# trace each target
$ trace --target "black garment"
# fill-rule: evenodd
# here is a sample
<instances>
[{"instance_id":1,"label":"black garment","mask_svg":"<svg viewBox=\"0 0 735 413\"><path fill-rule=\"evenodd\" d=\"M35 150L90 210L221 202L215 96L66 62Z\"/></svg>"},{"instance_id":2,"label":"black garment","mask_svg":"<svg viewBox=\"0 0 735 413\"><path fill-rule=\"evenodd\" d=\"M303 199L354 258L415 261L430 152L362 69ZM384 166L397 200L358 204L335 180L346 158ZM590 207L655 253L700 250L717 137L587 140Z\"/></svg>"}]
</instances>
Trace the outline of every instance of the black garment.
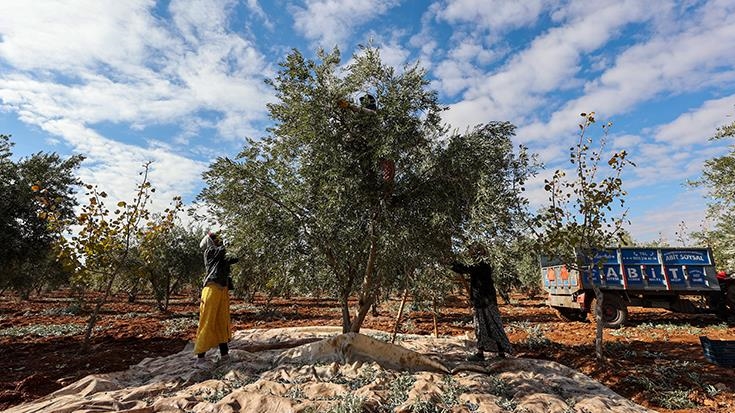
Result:
<instances>
[{"instance_id":1,"label":"black garment","mask_svg":"<svg viewBox=\"0 0 735 413\"><path fill-rule=\"evenodd\" d=\"M484 351L497 352L501 357L505 354L513 354L513 350L508 338L505 334L497 304L496 292L492 277L492 267L484 261L471 266L467 266L457 262L452 265L452 270L459 273L470 275L470 297L473 307L474 324L479 354Z\"/></svg>"},{"instance_id":2,"label":"black garment","mask_svg":"<svg viewBox=\"0 0 735 413\"><path fill-rule=\"evenodd\" d=\"M492 277L492 267L484 261L471 266L467 266L456 262L450 268L455 272L463 274L469 274L470 278L470 300L474 308L484 308L490 305L497 305L496 291L494 285Z\"/></svg>"},{"instance_id":3,"label":"black garment","mask_svg":"<svg viewBox=\"0 0 735 413\"><path fill-rule=\"evenodd\" d=\"M229 348L227 343L221 343L217 346L219 346L220 353L223 357L224 356L228 355L229 351ZM206 354L206 352L201 352L203 353L198 353L197 356L199 358L204 358Z\"/></svg>"},{"instance_id":4,"label":"black garment","mask_svg":"<svg viewBox=\"0 0 735 413\"><path fill-rule=\"evenodd\" d=\"M507 354L513 354L513 350L509 340L504 331L499 311L497 305L490 305L484 308L474 308L474 319L477 347L480 352L484 351L497 352L500 358Z\"/></svg>"},{"instance_id":5,"label":"black garment","mask_svg":"<svg viewBox=\"0 0 735 413\"><path fill-rule=\"evenodd\" d=\"M206 249L204 253L204 257L206 272L206 276L203 283L204 286L209 282L214 282L224 287L232 288L232 282L230 274L230 265L235 263L239 260L236 258L227 257L225 247L221 245L222 246L211 246Z\"/></svg>"}]
</instances>

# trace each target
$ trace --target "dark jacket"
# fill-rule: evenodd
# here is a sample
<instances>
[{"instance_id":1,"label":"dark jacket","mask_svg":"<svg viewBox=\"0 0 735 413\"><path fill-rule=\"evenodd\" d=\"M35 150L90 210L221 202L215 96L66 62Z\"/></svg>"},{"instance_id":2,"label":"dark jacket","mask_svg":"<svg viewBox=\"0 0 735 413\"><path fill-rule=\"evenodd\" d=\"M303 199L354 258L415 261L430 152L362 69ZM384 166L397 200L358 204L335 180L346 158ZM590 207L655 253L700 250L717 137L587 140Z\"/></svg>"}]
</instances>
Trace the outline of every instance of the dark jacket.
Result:
<instances>
[{"instance_id":1,"label":"dark jacket","mask_svg":"<svg viewBox=\"0 0 735 413\"><path fill-rule=\"evenodd\" d=\"M484 308L490 305L497 305L496 291L494 285L492 277L492 268L489 264L482 262L469 266L456 262L450 267L455 272L463 274L469 274L470 278L470 297L473 307L480 308Z\"/></svg>"},{"instance_id":2,"label":"dark jacket","mask_svg":"<svg viewBox=\"0 0 735 413\"><path fill-rule=\"evenodd\" d=\"M232 288L232 283L230 266L238 261L238 259L229 257L226 256L226 251L224 246L211 246L210 244L204 252L204 256L206 275L203 284L205 287L208 282L214 282L224 287Z\"/></svg>"}]
</instances>

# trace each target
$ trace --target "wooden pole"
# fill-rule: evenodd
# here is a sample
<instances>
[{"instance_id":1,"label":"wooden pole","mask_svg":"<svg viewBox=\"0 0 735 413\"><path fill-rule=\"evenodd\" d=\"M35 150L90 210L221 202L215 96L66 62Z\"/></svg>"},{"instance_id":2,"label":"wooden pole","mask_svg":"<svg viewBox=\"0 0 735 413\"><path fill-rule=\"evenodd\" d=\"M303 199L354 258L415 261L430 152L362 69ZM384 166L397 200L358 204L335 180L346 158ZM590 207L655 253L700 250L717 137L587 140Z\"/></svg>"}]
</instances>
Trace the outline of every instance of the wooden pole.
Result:
<instances>
[{"instance_id":1,"label":"wooden pole","mask_svg":"<svg viewBox=\"0 0 735 413\"><path fill-rule=\"evenodd\" d=\"M402 298L397 316L395 321L391 340L392 345L395 341L403 311L408 295L408 288L406 288L404 292L403 298Z\"/></svg>"}]
</instances>

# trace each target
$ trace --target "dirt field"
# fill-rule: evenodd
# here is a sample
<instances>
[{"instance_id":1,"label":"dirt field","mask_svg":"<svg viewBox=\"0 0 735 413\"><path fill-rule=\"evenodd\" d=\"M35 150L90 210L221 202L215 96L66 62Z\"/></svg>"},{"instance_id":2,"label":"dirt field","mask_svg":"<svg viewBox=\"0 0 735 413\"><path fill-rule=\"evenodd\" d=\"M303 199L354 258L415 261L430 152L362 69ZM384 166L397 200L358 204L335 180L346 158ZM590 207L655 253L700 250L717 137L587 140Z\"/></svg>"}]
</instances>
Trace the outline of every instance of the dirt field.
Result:
<instances>
[{"instance_id":1,"label":"dirt field","mask_svg":"<svg viewBox=\"0 0 735 413\"><path fill-rule=\"evenodd\" d=\"M544 305L543 300L514 297L511 304L500 306L506 328L518 356L556 361L583 372L637 403L662 412L735 412L735 369L719 367L707 362L702 353L699 336L735 340L735 329L708 315L682 315L654 309L630 309L630 324L619 330L607 330L605 334L607 365L599 366L594 357L594 325L590 323L559 321L553 311ZM195 334L198 308L191 298L177 296L166 315L156 311L151 300L143 299L132 305L119 296L105 306L93 342L93 350L87 354L80 353L81 333L88 316L61 292L22 303L11 297L0 297L0 372L0 410L45 395L89 374L122 370L148 357L164 356L180 351ZM234 329L239 329L320 325L340 325L340 311L336 300L301 298L273 301L267 306L263 297L257 297L249 304L233 298L231 304ZM471 311L462 299L453 299L439 311L438 330L440 335L463 335L472 331ZM432 314L409 302L401 327L402 332L414 334L431 334L433 330ZM364 327L391 332L399 305L397 300L381 304L378 317L368 315Z\"/></svg>"}]
</instances>

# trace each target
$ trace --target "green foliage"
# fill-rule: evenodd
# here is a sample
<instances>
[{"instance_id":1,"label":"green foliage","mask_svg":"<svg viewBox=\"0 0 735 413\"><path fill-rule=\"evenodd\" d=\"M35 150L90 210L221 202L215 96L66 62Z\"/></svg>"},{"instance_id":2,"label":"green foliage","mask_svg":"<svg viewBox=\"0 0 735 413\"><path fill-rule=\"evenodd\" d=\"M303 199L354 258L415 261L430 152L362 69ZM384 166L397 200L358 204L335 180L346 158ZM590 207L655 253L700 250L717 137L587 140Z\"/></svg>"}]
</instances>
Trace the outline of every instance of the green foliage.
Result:
<instances>
[{"instance_id":1,"label":"green foliage","mask_svg":"<svg viewBox=\"0 0 735 413\"><path fill-rule=\"evenodd\" d=\"M362 387L370 384L374 382L378 377L378 373L376 369L371 365L367 365L361 369L358 376L353 380L348 383L351 390L356 390Z\"/></svg>"},{"instance_id":2,"label":"green foliage","mask_svg":"<svg viewBox=\"0 0 735 413\"><path fill-rule=\"evenodd\" d=\"M449 411L446 407L442 406L431 400L418 400L411 404L410 409L410 413L448 413Z\"/></svg>"},{"instance_id":3,"label":"green foliage","mask_svg":"<svg viewBox=\"0 0 735 413\"><path fill-rule=\"evenodd\" d=\"M506 303L510 302L510 294L513 290L520 291L529 297L539 296L544 291L539 276L539 266L538 255L534 253L535 240L524 234L520 234L506 242L489 249L490 257L493 264L493 276L499 294Z\"/></svg>"},{"instance_id":4,"label":"green foliage","mask_svg":"<svg viewBox=\"0 0 735 413\"><path fill-rule=\"evenodd\" d=\"M654 403L667 409L687 409L697 407L696 403L689 399L690 390L683 389L681 390L671 390L658 393L650 400Z\"/></svg>"},{"instance_id":5,"label":"green foliage","mask_svg":"<svg viewBox=\"0 0 735 413\"><path fill-rule=\"evenodd\" d=\"M192 318L174 318L172 319L165 320L161 323L163 324L163 328L162 335L169 337L175 337L192 330L196 330L197 325L198 321Z\"/></svg>"},{"instance_id":6,"label":"green foliage","mask_svg":"<svg viewBox=\"0 0 735 413\"><path fill-rule=\"evenodd\" d=\"M691 234L697 241L712 248L715 260L719 267L730 273L735 271L735 145L731 145L727 154L707 160L704 166L701 179L690 184L697 186L704 187L708 190L709 201L707 212L708 217L714 222L714 226ZM718 129L713 139L735 138L735 122Z\"/></svg>"},{"instance_id":7,"label":"green foliage","mask_svg":"<svg viewBox=\"0 0 735 413\"><path fill-rule=\"evenodd\" d=\"M510 384L498 376L494 375L488 378L489 382L488 385L489 387L488 392L502 399L513 399L514 395L513 389Z\"/></svg>"},{"instance_id":8,"label":"green foliage","mask_svg":"<svg viewBox=\"0 0 735 413\"><path fill-rule=\"evenodd\" d=\"M386 405L384 406L386 411L393 411L394 408L405 402L408 398L408 393L414 385L416 380L414 376L408 373L402 373L390 382Z\"/></svg>"},{"instance_id":9,"label":"green foliage","mask_svg":"<svg viewBox=\"0 0 735 413\"><path fill-rule=\"evenodd\" d=\"M231 393L232 393L233 389L228 386L224 386L211 391L205 396L204 396L203 400L209 403L215 404Z\"/></svg>"},{"instance_id":10,"label":"green foliage","mask_svg":"<svg viewBox=\"0 0 735 413\"><path fill-rule=\"evenodd\" d=\"M57 262L53 247L55 240L59 238L62 228L56 224L50 225L48 213L49 208L53 210L51 218L64 219L71 217L75 204L75 188L81 183L74 173L84 159L80 154L63 160L58 154L40 152L16 161L12 160L12 143L9 135L0 135L0 243L3 247L0 251L0 290L10 288L17 292L21 298L27 298L34 289L40 291L43 287L54 288L65 283L69 276L69 269Z\"/></svg>"},{"instance_id":11,"label":"green foliage","mask_svg":"<svg viewBox=\"0 0 735 413\"><path fill-rule=\"evenodd\" d=\"M703 370L691 362L685 361L659 359L652 368L648 367L637 369L624 378L623 381L640 387L646 391L651 402L659 406L669 409L678 409L694 408L698 405L690 396L693 391L699 390L711 397L716 396L718 391L713 385L704 382L702 375L696 372Z\"/></svg>"},{"instance_id":12,"label":"green foliage","mask_svg":"<svg viewBox=\"0 0 735 413\"><path fill-rule=\"evenodd\" d=\"M450 133L441 123L436 91L429 90L425 71L417 66L404 67L400 72L383 64L376 49L365 48L342 70L339 51L318 52L318 60L309 60L296 50L287 56L275 78L269 81L279 101L268 106L275 125L267 131L271 135L260 140L251 140L235 159L222 158L213 163L205 174L207 185L200 198L210 204L219 223L228 228L232 246L242 258L243 278L252 279L254 285L316 294L331 293L342 301L343 329L358 331L367 311L381 289L402 288L412 282L414 271L429 267L450 250L452 237L475 238L499 238L511 226L510 217L524 202L519 198L520 186L527 172L528 156L514 154L511 139L515 127L505 122L492 122L461 133ZM349 101L369 93L377 99L376 110ZM359 306L353 318L347 305L347 298L356 292Z\"/></svg>"},{"instance_id":13,"label":"green foliage","mask_svg":"<svg viewBox=\"0 0 735 413\"><path fill-rule=\"evenodd\" d=\"M540 325L536 325L526 329L527 336L520 344L526 347L532 351L537 351L541 350L546 349L553 345L553 342L545 336L544 329Z\"/></svg>"},{"instance_id":14,"label":"green foliage","mask_svg":"<svg viewBox=\"0 0 735 413\"><path fill-rule=\"evenodd\" d=\"M443 405L449 408L459 404L459 396L467 391L467 388L461 385L449 375L443 376L442 387L443 391L440 398Z\"/></svg>"},{"instance_id":15,"label":"green foliage","mask_svg":"<svg viewBox=\"0 0 735 413\"><path fill-rule=\"evenodd\" d=\"M285 397L296 400L301 400L306 398L306 397L302 389L298 384L293 384L289 389L284 395Z\"/></svg>"},{"instance_id":16,"label":"green foliage","mask_svg":"<svg viewBox=\"0 0 735 413\"><path fill-rule=\"evenodd\" d=\"M203 272L202 257L198 246L201 236L201 232L180 225L176 223L177 214L181 211L181 201L177 197L171 209L165 210L165 214L153 218L139 236L136 250L139 256L141 263L139 270L142 275L150 284L159 310L167 311L170 297L175 291L185 286L199 286Z\"/></svg>"}]
</instances>

